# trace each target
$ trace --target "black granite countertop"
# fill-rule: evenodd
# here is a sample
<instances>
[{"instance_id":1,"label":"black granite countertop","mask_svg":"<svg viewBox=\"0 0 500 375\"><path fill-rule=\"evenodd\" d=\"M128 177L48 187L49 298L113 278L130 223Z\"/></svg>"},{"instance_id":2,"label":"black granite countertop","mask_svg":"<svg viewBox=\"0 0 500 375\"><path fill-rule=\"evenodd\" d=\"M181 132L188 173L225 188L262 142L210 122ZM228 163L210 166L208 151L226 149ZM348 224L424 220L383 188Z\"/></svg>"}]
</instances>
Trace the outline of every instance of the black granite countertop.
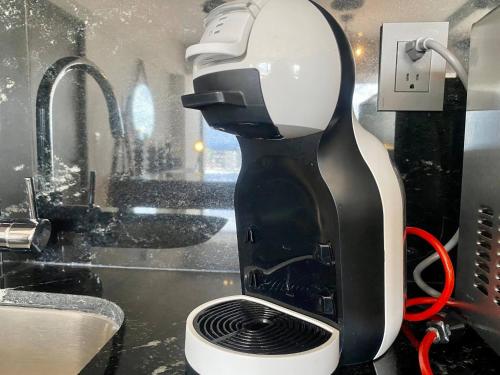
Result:
<instances>
[{"instance_id":1,"label":"black granite countertop","mask_svg":"<svg viewBox=\"0 0 500 375\"><path fill-rule=\"evenodd\" d=\"M109 268L90 268L82 266L52 266L6 263L1 287L22 290L88 295L107 299L119 305L125 313L124 325L116 335L86 367L81 374L128 374L167 374L171 375L184 374L185 369L184 350L184 325L189 312L197 306L212 299L240 293L239 274L233 273L178 271L159 271L143 269ZM437 374L500 374L500 362L498 356L473 332L468 330L451 344L433 347L431 351L432 362ZM419 374L416 351L404 336L400 335L390 351L382 358L374 363L337 369L336 374L349 374L404 375Z\"/></svg>"}]
</instances>

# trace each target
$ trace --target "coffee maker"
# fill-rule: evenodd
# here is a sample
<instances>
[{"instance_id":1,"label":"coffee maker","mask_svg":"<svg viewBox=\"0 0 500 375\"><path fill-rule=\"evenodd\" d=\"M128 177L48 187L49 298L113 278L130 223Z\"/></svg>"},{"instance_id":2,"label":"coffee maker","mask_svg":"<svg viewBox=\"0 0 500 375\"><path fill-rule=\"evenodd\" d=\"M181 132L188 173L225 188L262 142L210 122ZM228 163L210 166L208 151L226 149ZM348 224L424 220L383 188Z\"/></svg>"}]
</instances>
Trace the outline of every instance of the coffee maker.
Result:
<instances>
[{"instance_id":1,"label":"coffee maker","mask_svg":"<svg viewBox=\"0 0 500 375\"><path fill-rule=\"evenodd\" d=\"M353 364L373 360L384 354L396 338L402 322L404 306L404 200L398 176L383 145L356 121L352 104L355 81L355 67L350 46L344 32L332 16L317 3L307 0L245 0L228 2L213 10L205 20L205 31L200 43L188 48L185 56L193 63L194 93L181 97L184 107L201 111L208 124L215 129L236 135L242 152L242 166L236 185L234 198L242 290L242 295L215 300L196 308L187 319L185 352L190 374L244 374L331 374L339 364Z\"/></svg>"}]
</instances>

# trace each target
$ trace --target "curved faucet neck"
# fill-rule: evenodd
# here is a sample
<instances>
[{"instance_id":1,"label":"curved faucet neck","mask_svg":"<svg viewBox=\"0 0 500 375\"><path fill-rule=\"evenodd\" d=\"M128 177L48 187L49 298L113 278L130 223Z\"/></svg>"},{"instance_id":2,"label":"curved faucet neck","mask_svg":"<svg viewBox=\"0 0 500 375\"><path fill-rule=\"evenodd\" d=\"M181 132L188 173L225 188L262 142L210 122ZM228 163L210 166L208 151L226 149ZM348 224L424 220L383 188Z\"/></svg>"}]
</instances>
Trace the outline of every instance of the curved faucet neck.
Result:
<instances>
[{"instance_id":1,"label":"curved faucet neck","mask_svg":"<svg viewBox=\"0 0 500 375\"><path fill-rule=\"evenodd\" d=\"M99 67L91 61L82 57L71 56L63 58L57 61L45 72L38 89L36 103L36 128L38 172L47 180L51 180L54 176L53 116L52 116L55 91L59 83L67 73L73 70L79 70L87 73L92 76L99 86L104 96L108 109L110 129L113 137L117 140L126 136L126 132L119 105L113 89L109 81Z\"/></svg>"}]
</instances>

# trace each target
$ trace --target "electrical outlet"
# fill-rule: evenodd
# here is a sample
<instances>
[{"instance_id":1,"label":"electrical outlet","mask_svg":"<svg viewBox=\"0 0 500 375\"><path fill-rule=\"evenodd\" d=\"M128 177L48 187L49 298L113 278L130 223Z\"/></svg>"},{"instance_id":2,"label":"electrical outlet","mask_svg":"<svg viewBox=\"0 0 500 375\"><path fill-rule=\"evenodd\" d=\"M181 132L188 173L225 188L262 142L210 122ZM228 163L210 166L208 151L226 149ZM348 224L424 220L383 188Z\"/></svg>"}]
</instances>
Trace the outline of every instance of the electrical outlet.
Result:
<instances>
[{"instance_id":1,"label":"electrical outlet","mask_svg":"<svg viewBox=\"0 0 500 375\"><path fill-rule=\"evenodd\" d=\"M444 100L444 89L446 70L446 61L433 51L429 51L420 59L413 62L406 52L406 43L421 37L430 37L447 46L449 23L445 22L424 22L422 23L384 23L382 29L379 83L378 109L382 111L442 111Z\"/></svg>"},{"instance_id":2,"label":"electrical outlet","mask_svg":"<svg viewBox=\"0 0 500 375\"><path fill-rule=\"evenodd\" d=\"M423 57L416 61L412 60L406 51L407 41L399 41L397 44L397 52L396 65L395 92L429 92L430 84L431 60L431 53L426 53Z\"/></svg>"}]
</instances>

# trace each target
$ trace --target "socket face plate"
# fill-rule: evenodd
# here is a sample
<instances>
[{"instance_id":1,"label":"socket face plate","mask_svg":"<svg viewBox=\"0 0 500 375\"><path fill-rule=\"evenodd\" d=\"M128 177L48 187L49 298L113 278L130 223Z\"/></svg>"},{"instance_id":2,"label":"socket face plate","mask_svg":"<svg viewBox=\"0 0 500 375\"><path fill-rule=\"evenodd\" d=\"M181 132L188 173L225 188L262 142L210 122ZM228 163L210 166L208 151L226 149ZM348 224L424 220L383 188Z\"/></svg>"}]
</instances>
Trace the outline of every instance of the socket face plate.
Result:
<instances>
[{"instance_id":1,"label":"socket face plate","mask_svg":"<svg viewBox=\"0 0 500 375\"><path fill-rule=\"evenodd\" d=\"M403 53L402 48L406 42L414 40L420 37L430 37L447 46L449 22L422 22L418 23L383 23L382 30L380 60L378 107L379 111L443 111L444 89L446 70L446 60L433 51L428 51L423 58L412 65L409 58Z\"/></svg>"}]
</instances>

